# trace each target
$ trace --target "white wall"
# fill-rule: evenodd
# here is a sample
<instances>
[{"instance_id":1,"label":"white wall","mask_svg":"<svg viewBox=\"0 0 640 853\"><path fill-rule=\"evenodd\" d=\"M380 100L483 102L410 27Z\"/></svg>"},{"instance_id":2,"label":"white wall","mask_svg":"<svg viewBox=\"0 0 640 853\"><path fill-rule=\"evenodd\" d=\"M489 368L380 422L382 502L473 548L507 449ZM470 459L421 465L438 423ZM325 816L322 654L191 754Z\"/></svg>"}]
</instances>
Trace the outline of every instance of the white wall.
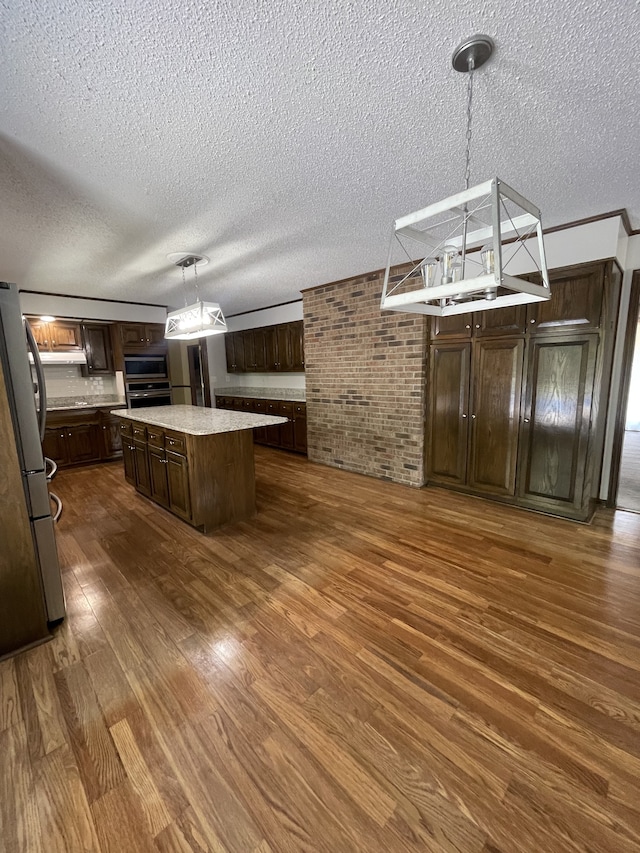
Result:
<instances>
[{"instance_id":1,"label":"white wall","mask_svg":"<svg viewBox=\"0 0 640 853\"><path fill-rule=\"evenodd\" d=\"M43 315L50 315L58 317L70 317L91 320L105 320L125 322L165 323L167 310L160 306L151 306L135 303L120 303L107 300L97 300L53 295L37 294L21 292L20 299L22 310L25 314Z\"/></svg>"}]
</instances>

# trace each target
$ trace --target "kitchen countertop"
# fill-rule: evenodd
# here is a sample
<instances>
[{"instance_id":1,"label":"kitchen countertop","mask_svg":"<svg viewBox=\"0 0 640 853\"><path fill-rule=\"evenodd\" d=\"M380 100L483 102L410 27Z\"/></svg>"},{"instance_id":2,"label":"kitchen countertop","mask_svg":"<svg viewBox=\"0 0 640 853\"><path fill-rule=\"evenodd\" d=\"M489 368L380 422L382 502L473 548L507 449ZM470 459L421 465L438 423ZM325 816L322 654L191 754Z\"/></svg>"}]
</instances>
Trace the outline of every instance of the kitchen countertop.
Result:
<instances>
[{"instance_id":1,"label":"kitchen countertop","mask_svg":"<svg viewBox=\"0 0 640 853\"><path fill-rule=\"evenodd\" d=\"M126 400L121 397L105 395L94 395L95 396L60 397L50 398L47 403L47 411L88 410L118 407L126 407Z\"/></svg>"},{"instance_id":2,"label":"kitchen countertop","mask_svg":"<svg viewBox=\"0 0 640 853\"><path fill-rule=\"evenodd\" d=\"M306 402L306 393L305 389L266 387L268 388L248 387L230 387L226 388L215 388L215 396L233 396L250 398L255 399L265 399L283 401L302 402Z\"/></svg>"},{"instance_id":3,"label":"kitchen countertop","mask_svg":"<svg viewBox=\"0 0 640 853\"><path fill-rule=\"evenodd\" d=\"M207 435L251 429L258 427L269 426L287 422L287 418L281 417L206 408L188 405L172 405L111 411L118 417L194 435Z\"/></svg>"}]
</instances>

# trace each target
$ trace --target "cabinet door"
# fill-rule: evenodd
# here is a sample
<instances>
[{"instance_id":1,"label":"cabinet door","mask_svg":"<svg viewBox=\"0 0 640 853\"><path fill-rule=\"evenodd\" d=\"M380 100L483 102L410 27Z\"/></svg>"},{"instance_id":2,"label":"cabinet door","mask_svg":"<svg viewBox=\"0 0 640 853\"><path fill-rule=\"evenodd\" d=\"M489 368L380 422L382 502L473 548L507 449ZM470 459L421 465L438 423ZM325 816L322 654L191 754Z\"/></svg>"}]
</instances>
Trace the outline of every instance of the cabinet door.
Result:
<instances>
[{"instance_id":1,"label":"cabinet door","mask_svg":"<svg viewBox=\"0 0 640 853\"><path fill-rule=\"evenodd\" d=\"M255 338L253 330L244 330L241 334L243 349L244 365L245 371L254 372L256 368L255 345Z\"/></svg>"},{"instance_id":2,"label":"cabinet door","mask_svg":"<svg viewBox=\"0 0 640 853\"><path fill-rule=\"evenodd\" d=\"M299 452L303 453L307 453L307 429L306 408L306 404L295 404L294 409L294 449Z\"/></svg>"},{"instance_id":3,"label":"cabinet door","mask_svg":"<svg viewBox=\"0 0 640 853\"><path fill-rule=\"evenodd\" d=\"M472 333L472 327L473 315L469 313L443 317L434 317L432 322L431 335L432 340L441 340L449 338L470 338Z\"/></svg>"},{"instance_id":4,"label":"cabinet door","mask_svg":"<svg viewBox=\"0 0 640 853\"><path fill-rule=\"evenodd\" d=\"M135 448L129 436L122 436L122 445L125 480L132 485L136 486L136 472L135 468L136 464L135 455Z\"/></svg>"},{"instance_id":5,"label":"cabinet door","mask_svg":"<svg viewBox=\"0 0 640 853\"><path fill-rule=\"evenodd\" d=\"M277 424L266 427L266 443L269 445L279 447L281 442L280 439L280 425ZM280 416L280 404L276 401L266 401L266 414L272 416Z\"/></svg>"},{"instance_id":6,"label":"cabinet door","mask_svg":"<svg viewBox=\"0 0 640 853\"><path fill-rule=\"evenodd\" d=\"M124 352L131 351L138 351L146 348L146 329L144 324L135 323L122 323L120 326L120 334Z\"/></svg>"},{"instance_id":7,"label":"cabinet door","mask_svg":"<svg viewBox=\"0 0 640 853\"><path fill-rule=\"evenodd\" d=\"M113 358L111 344L111 331L109 326L104 324L83 324L83 337L85 350L87 358L87 369L89 376L98 375L113 374Z\"/></svg>"},{"instance_id":8,"label":"cabinet door","mask_svg":"<svg viewBox=\"0 0 640 853\"><path fill-rule=\"evenodd\" d=\"M122 441L119 418L108 415L102 415L101 420L102 445L101 452L101 458L106 459L111 459L118 458L122 452Z\"/></svg>"},{"instance_id":9,"label":"cabinet door","mask_svg":"<svg viewBox=\"0 0 640 853\"><path fill-rule=\"evenodd\" d=\"M253 430L254 441L257 443L265 444L267 437L267 427L258 427ZM257 414L262 415L266 414L266 401L262 399L254 399L253 404L252 411Z\"/></svg>"},{"instance_id":10,"label":"cabinet door","mask_svg":"<svg viewBox=\"0 0 640 853\"><path fill-rule=\"evenodd\" d=\"M68 459L66 427L50 427L45 430L45 434L43 442L43 454L54 461L61 466L68 464Z\"/></svg>"},{"instance_id":11,"label":"cabinet door","mask_svg":"<svg viewBox=\"0 0 640 853\"><path fill-rule=\"evenodd\" d=\"M57 320L49 324L50 348L55 351L80 351L83 349L81 329L81 324L76 321Z\"/></svg>"},{"instance_id":12,"label":"cabinet door","mask_svg":"<svg viewBox=\"0 0 640 853\"><path fill-rule=\"evenodd\" d=\"M252 330L254 346L254 370L257 372L265 372L267 368L266 341L264 328L260 328Z\"/></svg>"},{"instance_id":13,"label":"cabinet door","mask_svg":"<svg viewBox=\"0 0 640 853\"><path fill-rule=\"evenodd\" d=\"M265 352L266 368L267 372L276 372L278 369L277 365L278 361L278 343L276 330L277 326L270 326L264 328L265 336Z\"/></svg>"},{"instance_id":14,"label":"cabinet door","mask_svg":"<svg viewBox=\"0 0 640 853\"><path fill-rule=\"evenodd\" d=\"M147 496L151 496L151 485L147 444L137 441L133 441L133 452L135 459L135 466L136 488L143 494Z\"/></svg>"},{"instance_id":15,"label":"cabinet door","mask_svg":"<svg viewBox=\"0 0 640 853\"><path fill-rule=\"evenodd\" d=\"M429 478L434 481L454 485L466 484L469 384L471 344L466 342L446 344L431 345L430 357L429 422L427 449Z\"/></svg>"},{"instance_id":16,"label":"cabinet door","mask_svg":"<svg viewBox=\"0 0 640 853\"><path fill-rule=\"evenodd\" d=\"M295 442L294 439L294 424L293 420L294 414L294 404L291 402L280 402L278 415L288 418L287 422L280 425L280 446L285 449L293 450Z\"/></svg>"},{"instance_id":17,"label":"cabinet door","mask_svg":"<svg viewBox=\"0 0 640 853\"><path fill-rule=\"evenodd\" d=\"M304 371L304 325L302 320L290 323L290 324L292 369L294 371Z\"/></svg>"},{"instance_id":18,"label":"cabinet door","mask_svg":"<svg viewBox=\"0 0 640 853\"><path fill-rule=\"evenodd\" d=\"M165 334L165 326L162 324L147 324L145 328L145 335L147 344L151 347L163 347L166 345Z\"/></svg>"},{"instance_id":19,"label":"cabinet door","mask_svg":"<svg viewBox=\"0 0 640 853\"><path fill-rule=\"evenodd\" d=\"M188 521L191 519L191 512L189 492L189 484L187 459L183 456L167 450L166 455L166 466L168 485L169 505L172 512Z\"/></svg>"},{"instance_id":20,"label":"cabinet door","mask_svg":"<svg viewBox=\"0 0 640 853\"><path fill-rule=\"evenodd\" d=\"M101 456L100 451L100 432L97 424L79 424L67 428L67 436L69 460L71 464L86 463L99 460Z\"/></svg>"},{"instance_id":21,"label":"cabinet door","mask_svg":"<svg viewBox=\"0 0 640 853\"><path fill-rule=\"evenodd\" d=\"M510 496L515 494L524 346L524 338L513 339L477 341L474 345L472 375L470 454L468 485L473 489L495 495Z\"/></svg>"},{"instance_id":22,"label":"cabinet door","mask_svg":"<svg viewBox=\"0 0 640 853\"><path fill-rule=\"evenodd\" d=\"M291 333L290 324L280 324L275 327L276 331L276 338L277 354L276 369L279 371L288 371L292 370L292 356Z\"/></svg>"},{"instance_id":23,"label":"cabinet door","mask_svg":"<svg viewBox=\"0 0 640 853\"><path fill-rule=\"evenodd\" d=\"M166 455L164 450L149 446L148 450L150 483L150 496L162 506L169 507L169 497L167 467Z\"/></svg>"},{"instance_id":24,"label":"cabinet door","mask_svg":"<svg viewBox=\"0 0 640 853\"><path fill-rule=\"evenodd\" d=\"M225 349L227 368L227 372L232 373L237 371L235 356L235 334L230 332L225 335Z\"/></svg>"},{"instance_id":25,"label":"cabinet door","mask_svg":"<svg viewBox=\"0 0 640 853\"><path fill-rule=\"evenodd\" d=\"M474 313L473 318L473 333L475 337L493 337L507 335L513 336L523 334L526 328L526 305L516 305Z\"/></svg>"},{"instance_id":26,"label":"cabinet door","mask_svg":"<svg viewBox=\"0 0 640 853\"><path fill-rule=\"evenodd\" d=\"M27 318L37 344L39 350L47 351L50 349L49 342L49 327L47 323L36 318Z\"/></svg>"},{"instance_id":27,"label":"cabinet door","mask_svg":"<svg viewBox=\"0 0 640 853\"><path fill-rule=\"evenodd\" d=\"M551 511L557 510L580 517L588 515L588 498L583 498L587 464L592 400L598 339L597 334L562 338L532 339L529 343L524 413L521 441L520 470L518 493L526 502Z\"/></svg>"},{"instance_id":28,"label":"cabinet door","mask_svg":"<svg viewBox=\"0 0 640 853\"><path fill-rule=\"evenodd\" d=\"M550 274L551 297L548 301L529 304L527 314L528 326L530 334L575 332L596 331L600 328L604 289L605 269L603 264L598 264Z\"/></svg>"}]
</instances>

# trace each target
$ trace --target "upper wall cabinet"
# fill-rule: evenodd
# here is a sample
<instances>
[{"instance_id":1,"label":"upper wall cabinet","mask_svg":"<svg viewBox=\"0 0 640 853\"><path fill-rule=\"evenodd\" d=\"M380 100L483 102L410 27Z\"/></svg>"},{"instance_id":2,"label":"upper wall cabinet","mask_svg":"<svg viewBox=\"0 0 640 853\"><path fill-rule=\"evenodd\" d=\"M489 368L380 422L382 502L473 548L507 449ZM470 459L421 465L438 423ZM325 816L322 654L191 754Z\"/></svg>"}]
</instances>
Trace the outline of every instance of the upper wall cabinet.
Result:
<instances>
[{"instance_id":1,"label":"upper wall cabinet","mask_svg":"<svg viewBox=\"0 0 640 853\"><path fill-rule=\"evenodd\" d=\"M444 317L434 317L431 326L431 337L434 342L449 339L464 339L507 335L511 336L526 333L530 335L549 334L581 333L600 330L604 304L609 297L610 283L609 264L599 262L591 264L565 268L549 272L551 297L548 301ZM524 277L539 282L539 276L532 275Z\"/></svg>"},{"instance_id":2,"label":"upper wall cabinet","mask_svg":"<svg viewBox=\"0 0 640 853\"><path fill-rule=\"evenodd\" d=\"M113 353L111 337L111 325L106 323L83 323L82 328L83 339L87 362L86 373L90 376L105 375L114 373Z\"/></svg>"},{"instance_id":3,"label":"upper wall cabinet","mask_svg":"<svg viewBox=\"0 0 640 853\"><path fill-rule=\"evenodd\" d=\"M80 321L71 320L57 320L50 322L45 322L36 317L27 317L39 349L48 352L64 352L81 351L83 347Z\"/></svg>"},{"instance_id":4,"label":"upper wall cabinet","mask_svg":"<svg viewBox=\"0 0 640 853\"><path fill-rule=\"evenodd\" d=\"M304 372L303 320L288 323L272 326L227 333L225 337L225 346L228 372Z\"/></svg>"},{"instance_id":5,"label":"upper wall cabinet","mask_svg":"<svg viewBox=\"0 0 640 853\"><path fill-rule=\"evenodd\" d=\"M122 346L124 353L133 352L138 352L153 349L162 349L166 348L166 341L164 336L165 328L163 324L127 323L119 323Z\"/></svg>"}]
</instances>

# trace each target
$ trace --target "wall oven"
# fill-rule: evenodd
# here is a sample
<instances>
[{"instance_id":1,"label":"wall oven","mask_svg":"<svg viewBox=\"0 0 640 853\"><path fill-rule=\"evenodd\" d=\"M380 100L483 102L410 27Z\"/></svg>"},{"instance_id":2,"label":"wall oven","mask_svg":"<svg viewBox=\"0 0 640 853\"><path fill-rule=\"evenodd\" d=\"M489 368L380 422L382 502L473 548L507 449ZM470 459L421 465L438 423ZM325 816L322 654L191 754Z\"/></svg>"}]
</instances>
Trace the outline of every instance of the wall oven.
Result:
<instances>
[{"instance_id":1,"label":"wall oven","mask_svg":"<svg viewBox=\"0 0 640 853\"><path fill-rule=\"evenodd\" d=\"M170 405L172 402L170 382L168 381L161 381L147 382L141 381L129 381L126 385L126 392L127 404L129 408L140 408L145 407Z\"/></svg>"},{"instance_id":2,"label":"wall oven","mask_svg":"<svg viewBox=\"0 0 640 853\"><path fill-rule=\"evenodd\" d=\"M125 373L126 379L162 379L168 377L167 355L124 355Z\"/></svg>"}]
</instances>

